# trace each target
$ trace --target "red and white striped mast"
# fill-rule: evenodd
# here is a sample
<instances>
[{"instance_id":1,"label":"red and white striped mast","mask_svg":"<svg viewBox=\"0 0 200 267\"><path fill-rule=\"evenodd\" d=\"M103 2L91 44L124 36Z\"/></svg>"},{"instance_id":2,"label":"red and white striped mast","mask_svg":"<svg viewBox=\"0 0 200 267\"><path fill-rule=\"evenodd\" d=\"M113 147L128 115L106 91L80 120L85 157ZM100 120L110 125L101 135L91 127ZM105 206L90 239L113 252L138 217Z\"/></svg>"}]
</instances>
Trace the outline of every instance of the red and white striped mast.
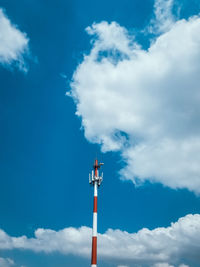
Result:
<instances>
[{"instance_id":1,"label":"red and white striped mast","mask_svg":"<svg viewBox=\"0 0 200 267\"><path fill-rule=\"evenodd\" d=\"M103 172L100 176L98 169L104 164L102 163L98 163L98 160L96 159L93 166L94 170L91 175L89 173L89 183L93 185L94 187L94 197L93 216L93 223L92 240L92 244L91 263L91 267L96 267L97 265L97 204L98 188L100 185L103 179Z\"/></svg>"}]
</instances>

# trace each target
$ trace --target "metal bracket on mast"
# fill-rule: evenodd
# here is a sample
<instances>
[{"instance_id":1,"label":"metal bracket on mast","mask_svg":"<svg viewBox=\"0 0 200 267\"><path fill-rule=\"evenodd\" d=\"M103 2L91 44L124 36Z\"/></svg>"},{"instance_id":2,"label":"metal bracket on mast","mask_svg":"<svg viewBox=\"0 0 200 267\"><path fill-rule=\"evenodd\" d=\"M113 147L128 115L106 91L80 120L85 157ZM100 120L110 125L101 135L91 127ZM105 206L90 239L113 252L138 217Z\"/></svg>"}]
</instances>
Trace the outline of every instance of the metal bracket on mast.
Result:
<instances>
[{"instance_id":1,"label":"metal bracket on mast","mask_svg":"<svg viewBox=\"0 0 200 267\"><path fill-rule=\"evenodd\" d=\"M89 184L94 185L96 181L97 183L97 185L100 186L103 180L103 173L102 171L100 176L99 173L98 169L103 165L105 164L103 163L99 163L99 165L97 164L94 165L95 174L93 170L92 171L91 175L90 173L89 176Z\"/></svg>"}]
</instances>

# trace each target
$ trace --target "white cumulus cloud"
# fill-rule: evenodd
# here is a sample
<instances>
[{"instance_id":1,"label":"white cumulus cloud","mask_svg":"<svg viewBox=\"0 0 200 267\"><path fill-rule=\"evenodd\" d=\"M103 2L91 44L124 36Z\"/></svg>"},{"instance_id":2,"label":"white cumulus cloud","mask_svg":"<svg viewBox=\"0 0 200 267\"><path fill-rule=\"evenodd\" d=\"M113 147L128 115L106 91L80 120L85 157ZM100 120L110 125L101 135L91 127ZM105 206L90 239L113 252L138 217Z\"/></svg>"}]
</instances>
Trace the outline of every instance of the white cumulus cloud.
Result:
<instances>
[{"instance_id":1,"label":"white cumulus cloud","mask_svg":"<svg viewBox=\"0 0 200 267\"><path fill-rule=\"evenodd\" d=\"M200 16L193 16L187 20L183 19L173 23L168 31L159 35L151 44L147 50L141 48L136 42L134 36L130 35L126 29L115 22L110 23L102 22L87 28L87 32L93 36L92 48L89 54L84 56L83 60L79 65L73 75L70 94L75 101L77 109L76 114L81 117L85 136L90 142L100 144L103 151L120 151L126 166L120 172L121 178L131 180L136 184L140 184L147 180L160 183L171 188L185 188L200 194L200 103L200 84L199 80L200 66ZM168 5L173 1L167 1Z\"/></svg>"},{"instance_id":2,"label":"white cumulus cloud","mask_svg":"<svg viewBox=\"0 0 200 267\"><path fill-rule=\"evenodd\" d=\"M157 263L152 266L153 267L174 267L176 266L166 263ZM190 267L188 265L182 264L180 265L177 266L179 267Z\"/></svg>"},{"instance_id":3,"label":"white cumulus cloud","mask_svg":"<svg viewBox=\"0 0 200 267\"><path fill-rule=\"evenodd\" d=\"M189 267L183 264L185 262L190 262L197 264L200 260L200 217L199 213L194 215L188 215L180 219L166 228L162 227L151 230L144 228L136 233L129 233L125 231L109 229L103 234L98 234L98 256L102 259L116 262L130 266L134 266L173 267ZM92 232L91 228L85 227L76 228L70 227L59 231L56 231L48 229L36 229L34 238L27 238L26 236L16 237L9 236L2 229L0 232L0 250L6 250L17 249L30 250L36 252L43 252L48 253L59 252L63 254L72 254L85 257L90 257L91 251L91 238Z\"/></svg>"},{"instance_id":4,"label":"white cumulus cloud","mask_svg":"<svg viewBox=\"0 0 200 267\"><path fill-rule=\"evenodd\" d=\"M20 31L16 25L12 24L12 23L6 15L3 9L1 7L0 10L0 63L5 65L9 65L13 63L16 63L19 68L24 71L26 71L26 67L23 58L23 54L27 52L28 50L28 45L29 39L28 39L26 34Z\"/></svg>"}]
</instances>

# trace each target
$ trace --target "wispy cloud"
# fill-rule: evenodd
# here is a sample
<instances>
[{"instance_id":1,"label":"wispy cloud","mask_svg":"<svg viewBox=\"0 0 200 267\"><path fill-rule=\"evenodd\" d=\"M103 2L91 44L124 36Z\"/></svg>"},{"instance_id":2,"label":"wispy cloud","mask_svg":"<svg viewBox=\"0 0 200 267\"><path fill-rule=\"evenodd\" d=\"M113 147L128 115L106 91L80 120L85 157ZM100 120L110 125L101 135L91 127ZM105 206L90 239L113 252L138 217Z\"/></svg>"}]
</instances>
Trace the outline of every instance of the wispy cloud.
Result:
<instances>
[{"instance_id":1,"label":"wispy cloud","mask_svg":"<svg viewBox=\"0 0 200 267\"><path fill-rule=\"evenodd\" d=\"M148 25L148 30L152 33L160 34L170 30L176 20L176 18L172 11L174 3L174 0L156 0L154 4L154 16L150 23L149 27Z\"/></svg>"},{"instance_id":2,"label":"wispy cloud","mask_svg":"<svg viewBox=\"0 0 200 267\"><path fill-rule=\"evenodd\" d=\"M18 29L16 25L12 24L12 23L6 15L3 9L1 7L0 9L0 63L4 65L9 65L16 64L19 69L23 71L27 71L27 67L24 61L23 56L24 54L28 52L28 44L29 40L26 34L22 32Z\"/></svg>"},{"instance_id":3,"label":"wispy cloud","mask_svg":"<svg viewBox=\"0 0 200 267\"><path fill-rule=\"evenodd\" d=\"M14 261L12 259L8 258L4 258L0 257L0 266L3 267L10 267L14 265Z\"/></svg>"},{"instance_id":4,"label":"wispy cloud","mask_svg":"<svg viewBox=\"0 0 200 267\"><path fill-rule=\"evenodd\" d=\"M173 22L168 31L163 33L156 37L147 50L142 49L137 43L134 38L126 29L115 22L110 23L102 22L87 28L88 33L93 36L92 43L92 48L89 54L84 56L84 60L78 67L74 73L71 85L71 95L74 99L77 106L76 114L82 118L82 124L87 140L101 145L102 151L120 151L126 166L120 172L121 178L132 180L136 185L141 184L146 180L161 183L172 188L186 188L200 194L200 125L199 121L200 111L199 105L200 97L199 84L200 60L200 16L195 16L185 20L180 20ZM164 3L171 10L172 1L156 1L155 6L158 11ZM161 19L160 11L156 12L162 26L168 14Z\"/></svg>"},{"instance_id":5,"label":"wispy cloud","mask_svg":"<svg viewBox=\"0 0 200 267\"><path fill-rule=\"evenodd\" d=\"M200 217L199 213L194 215L188 215L179 219L176 223L172 223L170 227L164 228L164 227L151 230L145 228L136 233L131 234L127 232L119 230L114 230L110 229L103 234L98 234L98 253L101 258L105 260L107 259L112 260L121 264L121 266L134 266L135 263L142 266L163 267L188 267L188 265L182 264L187 261L188 262L198 263L200 259L200 246L199 242L200 236ZM76 228L70 227L59 231L57 231L46 229L39 229L35 231L35 238L27 238L26 236L18 237L12 237L8 235L2 230L0 232L0 250L23 249L30 250L36 252L43 252L48 253L59 252L63 254L72 254L85 257L90 257L91 249L91 237L92 230L87 227Z\"/></svg>"}]
</instances>

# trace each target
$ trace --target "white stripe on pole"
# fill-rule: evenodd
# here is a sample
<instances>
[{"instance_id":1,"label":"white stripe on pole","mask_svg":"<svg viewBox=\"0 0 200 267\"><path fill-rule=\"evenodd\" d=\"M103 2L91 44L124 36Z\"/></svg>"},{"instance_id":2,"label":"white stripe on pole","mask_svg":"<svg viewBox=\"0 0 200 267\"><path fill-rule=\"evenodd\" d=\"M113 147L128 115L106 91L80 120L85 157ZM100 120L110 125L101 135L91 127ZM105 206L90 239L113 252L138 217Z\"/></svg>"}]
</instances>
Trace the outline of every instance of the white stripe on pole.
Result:
<instances>
[{"instance_id":1,"label":"white stripe on pole","mask_svg":"<svg viewBox=\"0 0 200 267\"><path fill-rule=\"evenodd\" d=\"M94 187L94 196L97 196L98 195L97 190L97 182L95 180Z\"/></svg>"},{"instance_id":2,"label":"white stripe on pole","mask_svg":"<svg viewBox=\"0 0 200 267\"><path fill-rule=\"evenodd\" d=\"M93 229L92 236L94 236L92 237L97 236L97 214L95 211L93 214Z\"/></svg>"}]
</instances>

